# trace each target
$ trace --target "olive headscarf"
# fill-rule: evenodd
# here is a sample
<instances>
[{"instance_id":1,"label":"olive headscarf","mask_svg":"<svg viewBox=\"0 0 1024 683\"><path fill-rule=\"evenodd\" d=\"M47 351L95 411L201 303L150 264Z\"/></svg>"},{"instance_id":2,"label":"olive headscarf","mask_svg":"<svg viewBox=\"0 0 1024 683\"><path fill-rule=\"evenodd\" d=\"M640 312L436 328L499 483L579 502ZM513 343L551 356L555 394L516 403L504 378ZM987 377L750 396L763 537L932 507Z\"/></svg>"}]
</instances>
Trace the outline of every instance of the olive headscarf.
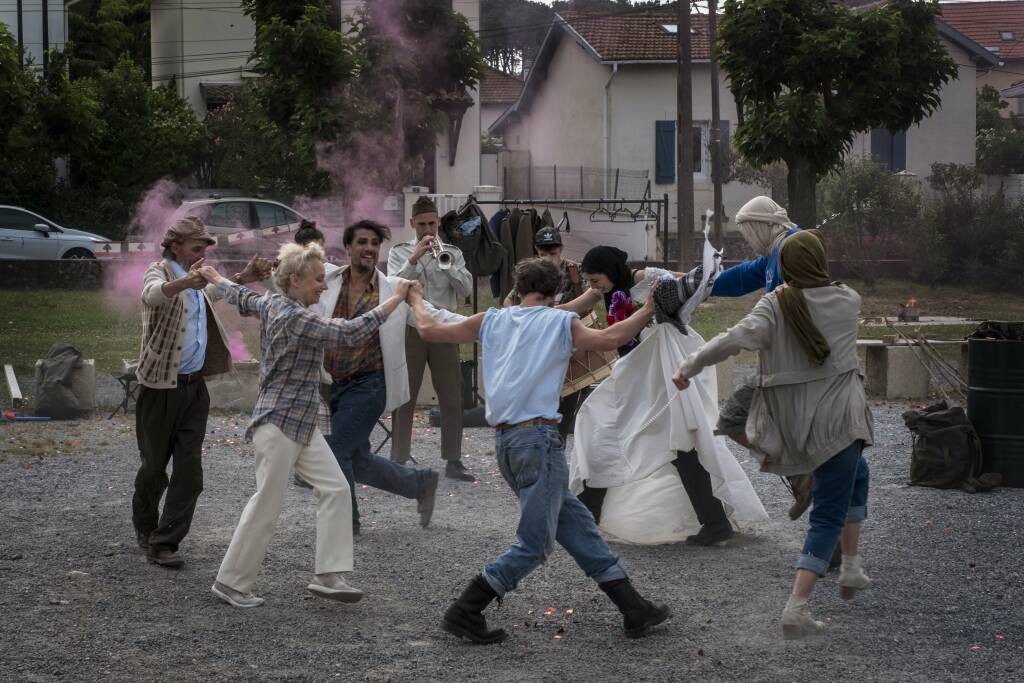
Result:
<instances>
[{"instance_id":1,"label":"olive headscarf","mask_svg":"<svg viewBox=\"0 0 1024 683\"><path fill-rule=\"evenodd\" d=\"M785 285L775 290L786 323L796 336L801 346L813 363L822 365L830 354L829 345L810 315L803 290L832 285L823 242L817 229L809 229L792 234L783 241L780 256L780 266Z\"/></svg>"}]
</instances>

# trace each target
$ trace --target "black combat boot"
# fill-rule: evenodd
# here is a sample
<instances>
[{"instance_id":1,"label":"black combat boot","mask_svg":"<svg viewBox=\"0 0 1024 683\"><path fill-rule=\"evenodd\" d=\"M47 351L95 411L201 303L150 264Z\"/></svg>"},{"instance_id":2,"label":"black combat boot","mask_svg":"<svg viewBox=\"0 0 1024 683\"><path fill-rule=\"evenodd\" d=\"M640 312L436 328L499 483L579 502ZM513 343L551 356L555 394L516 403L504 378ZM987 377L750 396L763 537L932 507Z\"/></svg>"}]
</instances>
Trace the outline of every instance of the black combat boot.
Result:
<instances>
[{"instance_id":1,"label":"black combat boot","mask_svg":"<svg viewBox=\"0 0 1024 683\"><path fill-rule=\"evenodd\" d=\"M671 609L663 604L653 604L642 597L635 589L628 578L599 583L599 588L605 592L623 615L623 622L625 634L628 638L640 638L647 634L651 627L661 624L671 616Z\"/></svg>"},{"instance_id":2,"label":"black combat boot","mask_svg":"<svg viewBox=\"0 0 1024 683\"><path fill-rule=\"evenodd\" d=\"M507 637L506 631L502 629L489 630L482 612L498 596L483 576L477 575L470 582L461 595L448 609L443 617L442 628L446 631L461 638L465 638L476 644L490 644L500 642Z\"/></svg>"}]
</instances>

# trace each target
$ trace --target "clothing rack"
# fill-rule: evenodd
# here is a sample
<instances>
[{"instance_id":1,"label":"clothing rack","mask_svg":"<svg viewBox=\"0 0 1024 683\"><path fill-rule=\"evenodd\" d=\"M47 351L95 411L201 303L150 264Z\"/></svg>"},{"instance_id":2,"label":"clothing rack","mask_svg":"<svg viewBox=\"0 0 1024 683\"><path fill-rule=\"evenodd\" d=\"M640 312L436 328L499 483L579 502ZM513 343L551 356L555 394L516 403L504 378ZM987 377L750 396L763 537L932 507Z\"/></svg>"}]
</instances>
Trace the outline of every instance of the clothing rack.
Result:
<instances>
[{"instance_id":1,"label":"clothing rack","mask_svg":"<svg viewBox=\"0 0 1024 683\"><path fill-rule=\"evenodd\" d=\"M507 208L524 206L597 207L610 207L617 213L626 206L637 206L637 211L630 212L630 223L653 219L656 225L656 240L661 240L663 255L662 263L664 268L669 268L668 253L668 242L669 200L667 192L659 199L651 197L650 181L642 198L570 198L546 199L525 198L509 198L497 200L478 200L472 195L468 196L460 209L472 202L480 206L495 205ZM475 407L477 401L483 402L479 392L479 353L478 342L473 343L473 362L472 385ZM477 277L473 277L472 289L473 314L479 313ZM599 222L628 222L613 220L613 213L606 210L610 220Z\"/></svg>"}]
</instances>

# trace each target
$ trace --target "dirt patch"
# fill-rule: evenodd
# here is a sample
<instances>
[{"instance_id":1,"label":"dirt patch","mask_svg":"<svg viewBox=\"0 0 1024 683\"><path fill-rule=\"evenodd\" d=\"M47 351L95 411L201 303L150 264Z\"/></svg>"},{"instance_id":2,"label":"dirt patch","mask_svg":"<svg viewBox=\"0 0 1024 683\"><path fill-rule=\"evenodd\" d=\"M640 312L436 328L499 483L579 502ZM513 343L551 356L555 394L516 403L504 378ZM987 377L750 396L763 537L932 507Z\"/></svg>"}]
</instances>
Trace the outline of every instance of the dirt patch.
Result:
<instances>
[{"instance_id":1,"label":"dirt patch","mask_svg":"<svg viewBox=\"0 0 1024 683\"><path fill-rule=\"evenodd\" d=\"M875 408L878 447L867 454L872 468L872 493L863 546L866 568L878 584L851 606L840 601L834 574L822 581L812 601L816 616L831 623L826 637L791 643L781 641L779 621L807 524L786 519L789 498L778 478L758 474L747 454L737 453L771 515L771 521L746 531L728 548L615 546L641 592L671 604L675 617L646 640L626 641L616 609L561 549L499 607L488 610L489 620L510 630L512 638L500 646L469 647L439 631L439 616L468 580L512 540L517 505L493 464L493 433L486 429L466 430L465 463L481 477L475 485L442 479L433 525L419 529L414 502L360 486L363 534L357 541L355 583L368 593L360 604L345 606L318 601L303 590L313 565L314 510L310 491L291 486L256 589L268 602L257 610L237 611L215 600L209 590L239 515L255 484L250 447L242 443L245 417L219 414L210 419L205 452L205 486L191 532L182 548L188 564L179 572L148 565L134 546L130 517L132 483L138 462L132 417L64 423L20 423L0 426L3 449L31 444L53 453L6 453L0 463L0 619L0 671L4 680L395 680L763 680L1017 681L1024 677L1024 561L1020 520L1024 490L1003 489L979 495L906 487L910 439L900 419L901 404ZM438 431L418 422L413 456L423 465L440 469Z\"/></svg>"}]
</instances>

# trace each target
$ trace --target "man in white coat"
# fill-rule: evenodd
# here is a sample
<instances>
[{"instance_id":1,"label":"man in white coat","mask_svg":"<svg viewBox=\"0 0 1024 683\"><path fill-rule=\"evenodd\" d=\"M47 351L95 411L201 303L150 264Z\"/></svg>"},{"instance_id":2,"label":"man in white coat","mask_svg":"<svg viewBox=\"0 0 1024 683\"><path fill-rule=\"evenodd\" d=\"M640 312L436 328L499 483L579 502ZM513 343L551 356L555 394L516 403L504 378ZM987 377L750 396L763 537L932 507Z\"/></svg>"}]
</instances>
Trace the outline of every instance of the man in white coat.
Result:
<instances>
[{"instance_id":1,"label":"man in white coat","mask_svg":"<svg viewBox=\"0 0 1024 683\"><path fill-rule=\"evenodd\" d=\"M325 368L332 380L329 403L332 433L327 440L352 490L353 529L359 533L360 519L355 497L355 482L360 483L416 500L422 527L428 526L433 510L439 474L430 469L408 467L371 453L369 437L379 417L407 402L410 398L405 348L405 327L414 323L407 305L403 302L365 345L328 350L325 354ZM392 294L399 279L387 276L376 268L381 244L388 236L387 227L373 221L362 220L346 228L343 234L343 244L348 253L350 265L341 267L327 265L325 280L327 288L310 310L324 317L351 319L373 308ZM434 312L440 320L447 320L447 312Z\"/></svg>"}]
</instances>

